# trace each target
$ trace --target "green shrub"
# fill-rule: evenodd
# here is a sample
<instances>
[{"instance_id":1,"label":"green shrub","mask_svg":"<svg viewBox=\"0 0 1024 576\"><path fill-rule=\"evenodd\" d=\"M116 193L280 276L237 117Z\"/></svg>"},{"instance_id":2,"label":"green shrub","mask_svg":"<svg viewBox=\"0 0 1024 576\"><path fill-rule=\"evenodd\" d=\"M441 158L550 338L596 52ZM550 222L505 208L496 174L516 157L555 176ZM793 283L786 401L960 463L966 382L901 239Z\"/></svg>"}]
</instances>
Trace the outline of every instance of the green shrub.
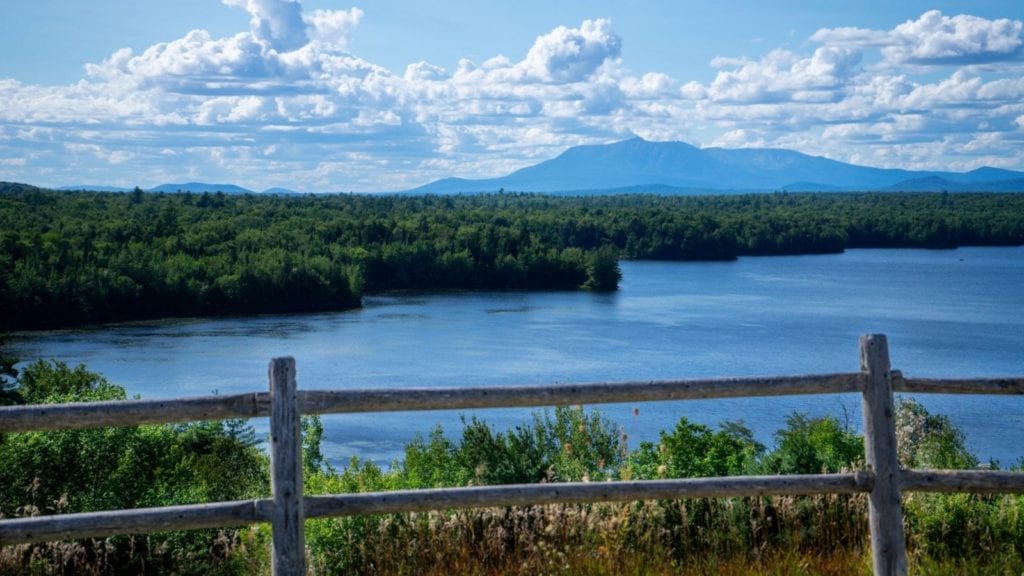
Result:
<instances>
[{"instance_id":1,"label":"green shrub","mask_svg":"<svg viewBox=\"0 0 1024 576\"><path fill-rule=\"evenodd\" d=\"M446 437L439 426L425 439L419 436L406 446L402 470L405 486L413 488L486 484L527 483L546 481L602 480L616 476L625 456L621 429L595 411L586 412L582 407L563 407L551 411L535 412L531 424L518 426L506 432L496 432L485 422L475 418L463 422L462 437L456 442Z\"/></svg>"},{"instance_id":2,"label":"green shrub","mask_svg":"<svg viewBox=\"0 0 1024 576\"><path fill-rule=\"evenodd\" d=\"M719 430L714 432L706 426L689 422L686 418L681 418L671 434L661 433L661 444L664 448L662 462L669 477L697 477L737 475L750 474L756 471L759 460L764 451L764 446L754 440L752 432L740 422L727 422L722 424Z\"/></svg>"},{"instance_id":3,"label":"green shrub","mask_svg":"<svg viewBox=\"0 0 1024 576\"><path fill-rule=\"evenodd\" d=\"M208 422L174 426L143 426L19 433L0 436L0 514L8 517L173 505L261 497L269 493L268 465L251 429L240 421ZM5 561L13 555L38 563L57 562L73 572L92 571L100 562L108 565L101 573L135 574L143 571L189 573L232 573L238 563L228 558L245 542L255 542L249 530L198 530L159 534L143 537L119 536L106 539L24 546L5 556ZM36 362L23 370L13 390L19 400L33 403L120 400L126 397L124 390L80 366L72 369L60 362ZM14 573L27 567L0 565L0 573Z\"/></svg>"},{"instance_id":4,"label":"green shrub","mask_svg":"<svg viewBox=\"0 0 1024 576\"><path fill-rule=\"evenodd\" d=\"M786 418L786 428L776 432L776 447L764 460L763 468L765 472L773 474L815 474L827 472L837 472L855 467L864 457L862 438L849 429L840 425L837 419L830 416L811 418L799 413L794 413Z\"/></svg>"},{"instance_id":5,"label":"green shrub","mask_svg":"<svg viewBox=\"0 0 1024 576\"><path fill-rule=\"evenodd\" d=\"M898 448L901 465L908 468L937 469L970 469L978 466L978 460L966 447L964 433L954 425L948 416L931 414L918 402L909 398L901 398L897 400L895 422Z\"/></svg>"}]
</instances>

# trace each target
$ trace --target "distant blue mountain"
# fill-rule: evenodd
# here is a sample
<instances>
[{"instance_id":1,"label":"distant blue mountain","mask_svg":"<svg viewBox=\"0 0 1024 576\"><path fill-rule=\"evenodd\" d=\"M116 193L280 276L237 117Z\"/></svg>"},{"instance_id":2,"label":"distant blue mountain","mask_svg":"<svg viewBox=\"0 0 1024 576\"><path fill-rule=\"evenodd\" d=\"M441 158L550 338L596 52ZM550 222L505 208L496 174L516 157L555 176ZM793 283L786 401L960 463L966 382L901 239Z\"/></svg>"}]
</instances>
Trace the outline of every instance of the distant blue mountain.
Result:
<instances>
[{"instance_id":1,"label":"distant blue mountain","mask_svg":"<svg viewBox=\"0 0 1024 576\"><path fill-rule=\"evenodd\" d=\"M226 194L253 194L253 191L233 184L212 184L197 182L178 184L165 184L145 189L151 192L174 193L174 192L211 193L222 192ZM131 192L133 188L128 188L103 185L73 185L59 187L58 190L67 191L125 192ZM275 187L264 190L261 194L274 195L298 195L303 193L286 188Z\"/></svg>"},{"instance_id":2,"label":"distant blue mountain","mask_svg":"<svg viewBox=\"0 0 1024 576\"><path fill-rule=\"evenodd\" d=\"M996 192L1017 192L1024 191L1024 177L1020 177L1001 180L986 181L982 180L960 180L939 176L926 176L920 178L905 180L884 189L888 191L903 191L907 192L924 191L971 192L979 191Z\"/></svg>"},{"instance_id":3,"label":"distant blue mountain","mask_svg":"<svg viewBox=\"0 0 1024 576\"><path fill-rule=\"evenodd\" d=\"M152 188L148 188L147 191L154 192L176 192L209 193L222 192L225 194L253 194L253 191L233 184L212 184L197 182L189 182L180 184L163 184Z\"/></svg>"},{"instance_id":4,"label":"distant blue mountain","mask_svg":"<svg viewBox=\"0 0 1024 576\"><path fill-rule=\"evenodd\" d=\"M279 187L274 187L263 190L261 194L268 195L300 195L303 193L297 191L285 188Z\"/></svg>"},{"instance_id":5,"label":"distant blue mountain","mask_svg":"<svg viewBox=\"0 0 1024 576\"><path fill-rule=\"evenodd\" d=\"M875 168L855 165L783 149L750 149L698 148L682 142L651 142L637 138L610 144L572 147L554 158L498 178L472 180L456 178L447 178L407 191L411 193L449 194L506 191L596 193L602 191L648 191L664 194L673 189L678 193L768 191L859 191L863 190L952 191L1024 191L1024 173L994 168L982 168L966 173Z\"/></svg>"},{"instance_id":6,"label":"distant blue mountain","mask_svg":"<svg viewBox=\"0 0 1024 576\"><path fill-rule=\"evenodd\" d=\"M104 192L128 192L132 190L131 188L127 188L114 186L100 185L71 185L69 186L63 186L57 189L63 191L81 191Z\"/></svg>"}]
</instances>

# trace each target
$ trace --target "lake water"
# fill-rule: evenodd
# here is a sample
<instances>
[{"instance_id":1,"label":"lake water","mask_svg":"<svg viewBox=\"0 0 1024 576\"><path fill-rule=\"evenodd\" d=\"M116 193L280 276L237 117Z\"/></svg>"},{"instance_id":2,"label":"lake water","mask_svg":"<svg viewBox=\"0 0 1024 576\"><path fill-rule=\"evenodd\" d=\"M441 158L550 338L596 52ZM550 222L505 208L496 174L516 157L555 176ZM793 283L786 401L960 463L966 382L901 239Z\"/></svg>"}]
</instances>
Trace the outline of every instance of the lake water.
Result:
<instances>
[{"instance_id":1,"label":"lake water","mask_svg":"<svg viewBox=\"0 0 1024 576\"><path fill-rule=\"evenodd\" d=\"M918 377L1024 376L1024 247L949 250L857 250L835 255L758 258L709 263L622 262L623 279L618 293L550 292L402 294L367 296L361 310L319 314L168 321L16 335L10 346L21 359L51 358L86 365L129 391L148 398L266 390L266 367L273 356L295 356L301 389L565 383L858 371L858 337L865 333L887 333L894 368ZM713 426L724 420L743 420L767 446L793 410L816 416L830 413L858 429L861 422L859 397L852 395L811 396L652 403L600 406L601 412L622 426L633 445L673 426L680 416ZM502 428L528 421L533 410L507 410L325 416L325 454L338 465L353 455L383 463L400 457L403 444L440 423L451 434L460 431L460 417L475 414ZM1006 466L1024 457L1024 397L919 396L931 412L947 414L966 431L968 445L983 461L994 457Z\"/></svg>"}]
</instances>

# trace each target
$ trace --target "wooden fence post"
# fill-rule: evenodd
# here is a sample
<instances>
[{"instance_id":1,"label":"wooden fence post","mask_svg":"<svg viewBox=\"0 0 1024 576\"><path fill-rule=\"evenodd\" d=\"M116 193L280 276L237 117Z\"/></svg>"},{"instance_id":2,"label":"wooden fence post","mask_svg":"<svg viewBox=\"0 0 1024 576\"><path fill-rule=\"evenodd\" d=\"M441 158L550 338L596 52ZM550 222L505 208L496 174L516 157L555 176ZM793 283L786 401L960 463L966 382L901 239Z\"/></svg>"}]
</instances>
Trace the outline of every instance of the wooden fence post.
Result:
<instances>
[{"instance_id":1,"label":"wooden fence post","mask_svg":"<svg viewBox=\"0 0 1024 576\"><path fill-rule=\"evenodd\" d=\"M861 368L867 376L862 398L863 408L866 465L875 472L875 484L869 496L869 521L874 571L875 576L903 576L907 574L907 564L900 484L900 473L895 433L895 418L890 361L886 335L870 334L860 338Z\"/></svg>"},{"instance_id":2,"label":"wooden fence post","mask_svg":"<svg viewBox=\"0 0 1024 576\"><path fill-rule=\"evenodd\" d=\"M295 360L290 357L272 359L269 369L269 384L271 400L270 439L272 495L273 502L272 523L272 576L306 576L305 558L302 454L301 445L301 421L298 406Z\"/></svg>"}]
</instances>

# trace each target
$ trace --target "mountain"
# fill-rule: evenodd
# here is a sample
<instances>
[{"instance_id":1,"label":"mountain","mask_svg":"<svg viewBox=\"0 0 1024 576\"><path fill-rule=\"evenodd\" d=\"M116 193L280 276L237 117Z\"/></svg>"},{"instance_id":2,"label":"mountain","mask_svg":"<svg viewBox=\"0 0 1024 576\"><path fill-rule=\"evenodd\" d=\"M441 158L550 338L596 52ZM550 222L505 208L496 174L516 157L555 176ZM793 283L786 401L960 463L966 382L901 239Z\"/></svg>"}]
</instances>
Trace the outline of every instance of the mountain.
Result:
<instances>
[{"instance_id":1,"label":"mountain","mask_svg":"<svg viewBox=\"0 0 1024 576\"><path fill-rule=\"evenodd\" d=\"M472 180L457 178L447 178L407 191L421 194L428 193L439 194L508 191L597 193L601 191L628 190L642 191L647 187L660 194L675 188L679 193L768 191L779 190L804 191L914 190L964 190L1024 191L1024 173L987 167L964 173L875 168L855 165L783 149L751 148L742 149L700 148L681 142L653 142L635 138L611 144L572 147L555 158L516 171L504 177Z\"/></svg>"},{"instance_id":2,"label":"mountain","mask_svg":"<svg viewBox=\"0 0 1024 576\"><path fill-rule=\"evenodd\" d=\"M57 189L61 191L80 191L103 192L129 192L133 189L128 188L104 185L73 185L69 186L63 186Z\"/></svg>"},{"instance_id":3,"label":"mountain","mask_svg":"<svg viewBox=\"0 0 1024 576\"><path fill-rule=\"evenodd\" d=\"M178 183L165 184L145 189L152 192L172 193L176 192L209 193L222 192L226 194L251 194L256 192L233 184L211 184L198 182ZM58 190L65 191L123 192L131 192L133 188L128 188L103 185L73 185L59 187ZM275 187L264 190L261 194L274 195L298 195L302 193L287 188Z\"/></svg>"},{"instance_id":4,"label":"mountain","mask_svg":"<svg viewBox=\"0 0 1024 576\"><path fill-rule=\"evenodd\" d=\"M297 191L281 187L274 187L263 190L261 194L266 195L301 195L302 193Z\"/></svg>"},{"instance_id":5,"label":"mountain","mask_svg":"<svg viewBox=\"0 0 1024 576\"><path fill-rule=\"evenodd\" d=\"M984 192L1017 192L1024 191L1024 177L1013 178L1002 180L987 181L983 180L954 180L940 176L927 176L906 180L885 188L886 191L920 192L928 191L967 192L986 191Z\"/></svg>"},{"instance_id":6,"label":"mountain","mask_svg":"<svg viewBox=\"0 0 1024 576\"><path fill-rule=\"evenodd\" d=\"M253 191L233 184L212 184L197 182L189 182L180 184L163 184L152 188L148 188L147 191L154 192L178 192L209 193L222 192L225 194L253 194Z\"/></svg>"}]
</instances>

